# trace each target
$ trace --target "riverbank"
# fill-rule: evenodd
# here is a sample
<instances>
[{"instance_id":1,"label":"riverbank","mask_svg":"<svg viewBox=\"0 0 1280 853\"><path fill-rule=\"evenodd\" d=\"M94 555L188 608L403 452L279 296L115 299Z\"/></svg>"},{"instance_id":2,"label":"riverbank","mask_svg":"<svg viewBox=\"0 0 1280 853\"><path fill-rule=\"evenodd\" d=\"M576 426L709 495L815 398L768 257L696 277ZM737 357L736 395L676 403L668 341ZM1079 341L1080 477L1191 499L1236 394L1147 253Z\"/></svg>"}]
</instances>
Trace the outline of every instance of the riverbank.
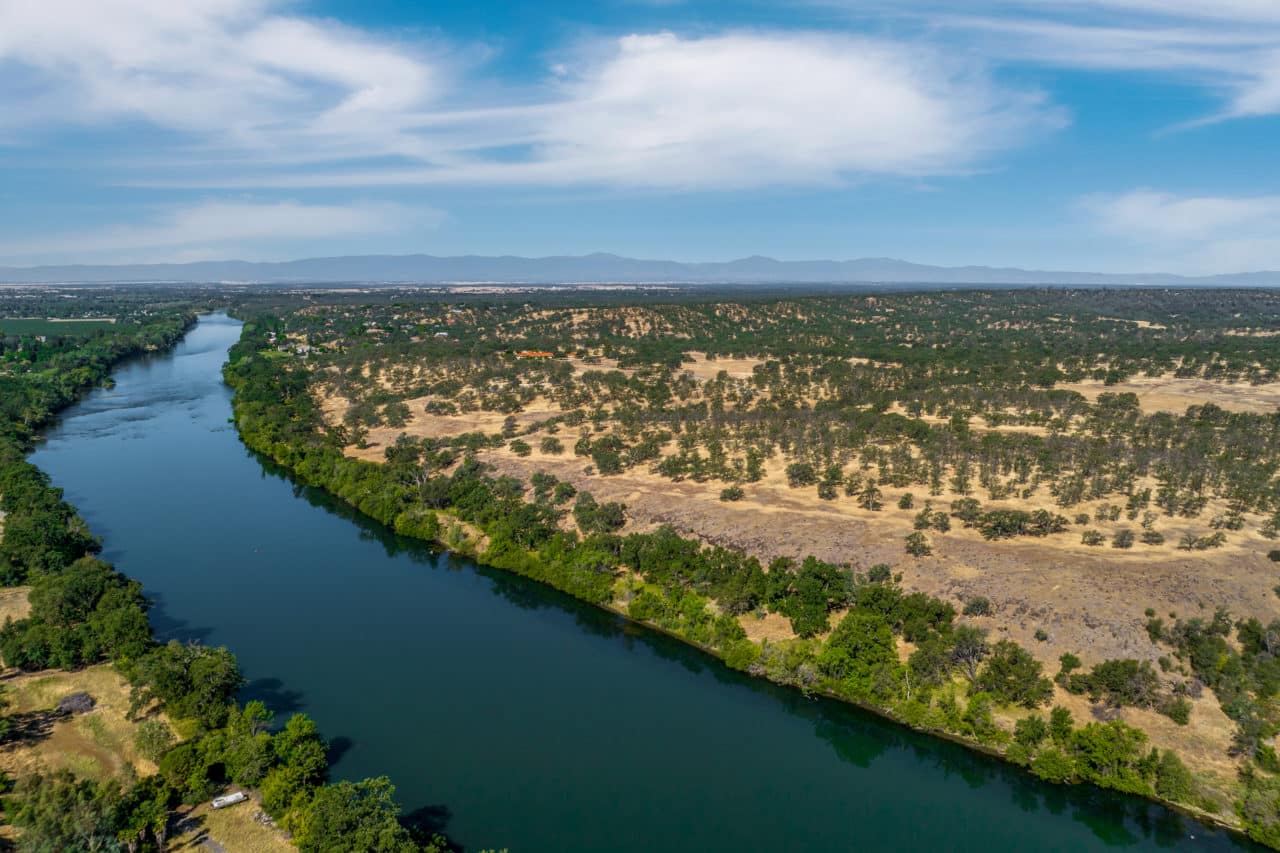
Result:
<instances>
[{"instance_id":1,"label":"riverbank","mask_svg":"<svg viewBox=\"0 0 1280 853\"><path fill-rule=\"evenodd\" d=\"M141 585L98 558L104 544L43 471L26 459L39 429L54 422L69 406L107 400L109 409L121 399L119 393L84 396L137 354L167 353L177 344L188 356L202 353L186 343L195 315L174 321L92 340L85 352L64 348L5 386L14 401L29 400L23 417L0 421L0 494L5 522L0 544L0 566L10 588L0 599L5 618L0 638L7 670L0 685L11 700L0 767L16 776L16 791L6 798L7 832L45 850L105 846L127 837L133 849L164 849L178 817L177 840L231 851L317 850L334 840L374 833L397 851L440 851L445 843L440 837L411 838L385 777L328 785L329 746L307 716L295 713L278 732L273 725L275 709L247 700L243 707L233 701L245 681L233 654L190 638L162 643ZM239 814L205 817L203 810L187 808L229 788L252 791L258 805L242 806ZM133 363L124 373L147 374L174 363L171 358ZM71 797L84 804L73 823L53 804ZM378 798L373 809L359 801L365 796ZM112 480L111 497L117 497L121 477ZM255 819L263 811L280 823ZM126 504L144 499L132 492Z\"/></svg>"},{"instance_id":2,"label":"riverbank","mask_svg":"<svg viewBox=\"0 0 1280 853\"><path fill-rule=\"evenodd\" d=\"M124 659L49 669L5 667L0 671L0 696L4 702L4 734L0 748L0 773L16 784L22 797L28 783L39 777L56 778L65 773L103 792L132 788L136 782L157 776L159 755L144 756L139 737L145 730L172 744L183 740L171 720L161 708L136 709L133 700L134 689L118 666ZM0 523L0 549L10 582L25 562L38 562L41 575L31 578L46 600L63 594L45 582L50 577L73 571L78 564L64 565L81 546L93 553L100 549L74 507L61 500L62 491L47 484L43 473L24 459L41 431L95 387L112 387L112 373L136 358L169 353L198 322L197 314L186 312L148 328L111 327L109 336L52 356L52 365L17 374L7 391L37 404L20 423L3 423L0 480L23 495L22 504L0 514L11 534L19 535L23 543L6 542L6 525ZM196 822L205 839L232 849L274 850L287 843L279 831L262 825L236 836ZM25 624L32 616L32 585L0 588L0 622L9 643L11 626ZM74 531L74 539L62 542L50 538L44 520L56 518ZM0 828L0 838L18 843L22 830L6 821ZM82 697L73 711L63 708L69 697ZM36 831L46 837L46 827Z\"/></svg>"},{"instance_id":3,"label":"riverbank","mask_svg":"<svg viewBox=\"0 0 1280 853\"><path fill-rule=\"evenodd\" d=\"M710 642L707 632L713 630L702 617L687 623L637 617L636 603L641 593L658 591L617 586L621 578L613 573L606 580L592 573L570 571L564 564L542 560L538 551L513 547L508 534L473 518L464 519L445 509L402 512L395 485L376 463L345 459L332 448L324 447L302 411L271 412L272 401L286 398L267 384L253 385L280 367L281 359L234 365L253 354L244 348L234 357L227 378L236 393L233 409L238 429L246 445L290 471L298 482L317 486L402 535L437 543L488 565L540 581L598 607L664 633L715 656L734 669L743 670L811 695L820 694L861 707L911 728L1011 761L1009 736L986 732L986 738L970 737L930 724L944 712L937 706L903 703L896 707L853 698L804 676L803 663L784 672L761 661L769 647L751 643L752 652L732 637L723 642ZM1128 790L1211 824L1241 831L1240 822L1140 790ZM953 684L951 698L953 705L970 699ZM281 385L295 388L296 378L288 378ZM955 715L958 722L968 711L960 710ZM254 378L246 380L245 373L254 371Z\"/></svg>"}]
</instances>

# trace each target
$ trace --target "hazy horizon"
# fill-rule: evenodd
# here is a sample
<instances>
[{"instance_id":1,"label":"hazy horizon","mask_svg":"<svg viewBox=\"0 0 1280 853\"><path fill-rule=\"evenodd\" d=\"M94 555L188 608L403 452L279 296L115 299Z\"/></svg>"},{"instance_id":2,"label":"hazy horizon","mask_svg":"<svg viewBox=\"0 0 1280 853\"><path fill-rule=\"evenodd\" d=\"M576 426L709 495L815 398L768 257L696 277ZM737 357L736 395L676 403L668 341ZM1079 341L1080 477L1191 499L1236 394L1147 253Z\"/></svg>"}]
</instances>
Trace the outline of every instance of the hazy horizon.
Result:
<instances>
[{"instance_id":1,"label":"hazy horizon","mask_svg":"<svg viewBox=\"0 0 1280 853\"><path fill-rule=\"evenodd\" d=\"M924 265L891 258L783 260L760 256L705 262L630 258L607 253L536 257L503 256L363 255L320 257L271 262L233 260L172 263L105 265L64 265L0 268L0 283L100 283L133 281L371 283L633 284L658 283L689 284L860 284L1013 285L1020 284L1075 285L1217 285L1280 286L1280 271L1254 271L1198 277L1181 276L1159 271L1127 274L1080 270L1039 270L981 265L954 267Z\"/></svg>"}]
</instances>

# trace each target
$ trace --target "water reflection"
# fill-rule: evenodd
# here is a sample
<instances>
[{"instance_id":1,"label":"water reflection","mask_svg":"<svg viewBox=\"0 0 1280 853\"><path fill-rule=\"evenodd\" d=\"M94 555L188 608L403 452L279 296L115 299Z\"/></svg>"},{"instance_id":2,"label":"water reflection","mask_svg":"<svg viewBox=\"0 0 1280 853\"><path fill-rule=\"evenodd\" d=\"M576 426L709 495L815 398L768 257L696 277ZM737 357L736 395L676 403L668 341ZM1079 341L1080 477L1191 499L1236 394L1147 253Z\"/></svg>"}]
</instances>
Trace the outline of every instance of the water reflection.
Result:
<instances>
[{"instance_id":1,"label":"water reflection","mask_svg":"<svg viewBox=\"0 0 1280 853\"><path fill-rule=\"evenodd\" d=\"M160 635L225 643L239 654L251 679L241 698L263 700L283 718L297 709L313 714L331 741L336 777L389 774L414 821L428 831L446 827L468 844L530 850L711 851L935 848L968 850L1133 848L1224 849L1235 846L1223 836L1153 804L1093 789L1052 787L986 756L912 731L855 708L749 678L696 649L532 582L402 537L245 450L227 424L227 392L219 380L220 355L236 336L233 323L203 321L180 359L135 364L118 374L117 397L94 394L67 416L41 458L114 551L110 558L146 583ZM121 482L134 485L133 501L118 501Z\"/></svg>"}]
</instances>

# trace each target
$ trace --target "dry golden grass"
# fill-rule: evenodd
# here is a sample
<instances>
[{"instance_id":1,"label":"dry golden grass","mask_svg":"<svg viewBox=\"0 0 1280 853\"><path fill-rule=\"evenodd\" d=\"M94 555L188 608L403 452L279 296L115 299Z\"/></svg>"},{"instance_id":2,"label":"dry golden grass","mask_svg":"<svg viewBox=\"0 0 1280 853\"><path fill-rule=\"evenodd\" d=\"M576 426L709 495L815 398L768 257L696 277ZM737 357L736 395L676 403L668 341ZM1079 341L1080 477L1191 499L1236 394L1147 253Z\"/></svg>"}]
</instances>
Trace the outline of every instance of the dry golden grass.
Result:
<instances>
[{"instance_id":1,"label":"dry golden grass","mask_svg":"<svg viewBox=\"0 0 1280 853\"><path fill-rule=\"evenodd\" d=\"M1200 699L1194 700L1190 723L1183 727L1151 709L1115 708L1092 705L1087 696L1071 694L1055 685L1051 705L1060 705L1071 711L1076 726L1083 726L1094 721L1117 719L1142 730L1148 735L1150 747L1174 750L1193 772L1202 791L1223 803L1229 802L1236 788L1240 761L1227 755L1235 725L1222 711L1211 691L1206 690ZM1047 717L1047 709L1031 712L1018 708L1004 708L995 710L994 717L1003 727L1011 729L1017 719L1036 713Z\"/></svg>"},{"instance_id":2,"label":"dry golden grass","mask_svg":"<svg viewBox=\"0 0 1280 853\"><path fill-rule=\"evenodd\" d=\"M345 451L348 455L370 461L384 461L386 447L392 445L401 433L418 438L432 438L456 436L477 432L489 434L501 432L508 415L500 412L478 411L448 415L429 415L424 410L425 403L438 398L424 397L404 400L410 411L410 416L404 427L379 426L368 430L365 448L349 447ZM518 426L523 427L560 413L560 409L544 398L537 398L514 417ZM350 404L347 399L338 395L329 394L319 397L327 424L340 424Z\"/></svg>"},{"instance_id":3,"label":"dry golden grass","mask_svg":"<svg viewBox=\"0 0 1280 853\"><path fill-rule=\"evenodd\" d=\"M532 455L521 459L504 448L480 454L501 473L524 477L542 469L604 500L626 503L629 530L644 531L665 523L702 541L746 551L766 562L777 556L800 558L811 554L832 562L866 566L885 561L903 573L905 586L959 604L975 594L990 598L996 615L982 621L996 639L1010 637L1028 648L1053 671L1062 652L1073 652L1090 664L1118 656L1154 660L1165 652L1149 642L1142 611L1151 606L1168 621L1170 611L1188 617L1212 612L1220 604L1238 616L1256 616L1266 622L1280 615L1280 607L1273 592L1274 567L1264 555L1274 545L1256 534L1259 518L1250 517L1244 531L1232 532L1224 548L1200 553L1176 550L1182 532L1208 533L1208 518L1224 509L1212 504L1199 519L1160 518L1156 527L1167 536L1164 546L1137 544L1127 550L1082 545L1079 525L1055 536L990 542L956 522L949 533L928 533L935 554L918 560L906 557L902 544L925 497L918 490L884 488L884 509L875 513L859 508L851 497L822 502L813 488L790 489L778 458L768 463L765 480L744 486L745 498L729 504L718 499L723 482L675 482L641 469L606 477L584 473L590 461L570 454L541 455L535 436ZM752 638L783 639L785 623L748 617L742 624ZM1125 526L1137 530L1137 522L1118 520L1087 525L1108 535ZM1037 501L990 504L1059 510L1042 493ZM917 496L913 510L898 510L897 499L906 490ZM934 508L947 509L954 494L934 498ZM1046 630L1049 640L1036 641L1035 633ZM1091 503L1066 514L1096 509Z\"/></svg>"},{"instance_id":4,"label":"dry golden grass","mask_svg":"<svg viewBox=\"0 0 1280 853\"><path fill-rule=\"evenodd\" d=\"M1160 411L1182 414L1188 407L1212 403L1229 411L1248 413L1270 413L1280 406L1280 382L1265 383L1260 385L1222 382L1193 378L1179 378L1167 375L1158 377L1134 376L1127 381L1108 386L1098 380L1090 380L1074 383L1058 383L1057 389L1076 391L1093 402L1102 393L1135 393L1143 411L1149 413Z\"/></svg>"},{"instance_id":5,"label":"dry golden grass","mask_svg":"<svg viewBox=\"0 0 1280 853\"><path fill-rule=\"evenodd\" d=\"M247 802L214 811L206 802L183 814L178 823L180 833L169 841L167 851L225 851L229 853L284 853L298 849L281 830L259 823L254 817L260 810L260 805L255 797Z\"/></svg>"},{"instance_id":6,"label":"dry golden grass","mask_svg":"<svg viewBox=\"0 0 1280 853\"><path fill-rule=\"evenodd\" d=\"M734 379L751 379L755 367L764 364L764 360L756 358L727 358L707 359L706 354L699 352L688 353L694 360L681 365L680 371L689 373L699 380L704 381L716 379L722 370Z\"/></svg>"},{"instance_id":7,"label":"dry golden grass","mask_svg":"<svg viewBox=\"0 0 1280 853\"><path fill-rule=\"evenodd\" d=\"M4 624L8 619L19 620L24 618L30 613L30 605L28 599L30 588L23 586L0 589L0 625Z\"/></svg>"},{"instance_id":8,"label":"dry golden grass","mask_svg":"<svg viewBox=\"0 0 1280 853\"><path fill-rule=\"evenodd\" d=\"M788 618L778 613L767 613L762 619L754 614L747 614L739 617L739 621L749 639L758 643L766 639L772 642L788 640L795 637Z\"/></svg>"},{"instance_id":9,"label":"dry golden grass","mask_svg":"<svg viewBox=\"0 0 1280 853\"><path fill-rule=\"evenodd\" d=\"M1075 653L1089 666L1110 658L1156 659L1170 651L1151 642L1144 628L1148 606L1166 619L1210 614L1221 605L1238 617L1256 616L1266 623L1280 615L1280 603L1272 592L1275 568L1264 555L1274 546L1256 532L1263 518L1249 514L1243 530L1229 532L1226 546L1202 553L1177 550L1182 534L1210 534L1209 520L1227 509L1223 500L1212 500L1199 518L1159 517L1155 527L1166 537L1163 545L1134 544L1130 549L1084 546L1080 532L1091 528L1109 538L1123 527L1139 532L1139 520L1095 521L1103 500L1066 508L1057 507L1044 484L1028 497L993 502L981 491L974 494L986 508L1043 509L1070 517L1087 512L1091 521L1046 538L988 541L955 521L948 533L928 532L935 553L919 560L905 556L903 542L927 496L923 487L882 487L884 509L870 512L842 493L835 501L820 500L814 487L791 489L784 474L788 460L775 455L760 482L742 485L746 495L732 504L718 500L724 482L673 481L642 468L607 477L587 473L591 461L569 453L543 454L539 442L548 432L520 436L534 449L522 458L507 448L483 450L479 455L499 472L526 479L535 471L546 471L601 500L627 504L628 530L645 531L666 523L703 542L744 551L761 559L814 556L832 562L863 567L887 562L902 574L904 587L953 602L958 610L972 596L986 596L995 608L992 616L967 620L987 630L993 642L1008 637L1029 650L1053 673L1062 652ZM1118 716L1148 731L1157 747L1176 749L1217 791L1228 788L1236 765L1226 754L1232 727L1211 696L1196 701L1190 726L1180 727L1154 712L1127 709ZM1136 376L1132 381L1113 386L1087 382L1064 386L1095 400L1100 393L1136 393L1145 411L1179 411L1210 401L1233 411L1272 411L1280 401L1280 383L1259 386ZM505 416L495 413L433 418L413 400L410 435L447 435L476 430L498 432ZM759 359L715 359L697 353L679 370L704 383L724 371L739 381L748 378ZM787 619L772 613L761 620L750 614L739 620L751 640L783 641L794 637ZM543 397L516 418L521 425L541 420L559 411ZM1046 427L1027 425L993 425L975 417L973 430L1047 434ZM1095 716L1086 699L1059 692L1059 698L1084 723ZM934 510L947 510L958 495L948 491L932 499ZM567 449L577 439L577 430L561 428L557 436ZM347 453L381 461L383 446ZM371 433L371 440L392 443L400 429ZM897 509L898 499L909 491L915 496L913 509ZM575 369L609 369L615 365L574 362ZM326 402L330 419L341 417L337 406ZM814 401L826 391L814 388Z\"/></svg>"},{"instance_id":10,"label":"dry golden grass","mask_svg":"<svg viewBox=\"0 0 1280 853\"><path fill-rule=\"evenodd\" d=\"M8 712L34 729L30 737L16 739L0 748L0 768L15 778L66 769L83 778L98 780L114 778L126 783L132 778L156 773L156 764L138 754L134 740L140 721L128 720L129 692L127 682L106 663L74 672L50 671L6 676L1 682L11 703ZM255 822L252 817L258 810L257 804L243 803L240 807L213 811L206 804L195 810L196 824L168 848L172 850L223 850L229 853L272 853L297 849L279 831ZM53 720L49 714L61 698L78 691L88 692L97 702L90 713ZM153 713L152 717L164 720L164 715Z\"/></svg>"},{"instance_id":11,"label":"dry golden grass","mask_svg":"<svg viewBox=\"0 0 1280 853\"><path fill-rule=\"evenodd\" d=\"M17 777L32 773L68 769L80 776L93 779L118 778L124 780L133 774L144 775L156 772L155 765L137 753L133 740L139 723L128 719L129 689L126 681L106 663L74 672L51 671L9 676L2 681L11 704L8 712L21 720L30 721L35 731L31 737L17 739L0 748L0 768ZM87 692L97 701L94 710L86 714L54 720L49 716L60 699L79 690Z\"/></svg>"}]
</instances>

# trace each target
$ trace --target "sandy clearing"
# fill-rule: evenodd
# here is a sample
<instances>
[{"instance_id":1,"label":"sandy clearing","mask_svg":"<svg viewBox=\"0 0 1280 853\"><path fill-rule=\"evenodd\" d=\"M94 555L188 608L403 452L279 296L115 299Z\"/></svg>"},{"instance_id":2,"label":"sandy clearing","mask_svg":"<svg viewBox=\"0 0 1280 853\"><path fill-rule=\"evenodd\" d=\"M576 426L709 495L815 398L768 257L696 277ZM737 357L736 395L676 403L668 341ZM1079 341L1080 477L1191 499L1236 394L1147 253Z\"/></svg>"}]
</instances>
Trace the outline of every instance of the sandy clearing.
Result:
<instances>
[{"instance_id":1,"label":"sandy clearing","mask_svg":"<svg viewBox=\"0 0 1280 853\"><path fill-rule=\"evenodd\" d=\"M22 586L0 589L0 625L4 624L8 619L19 620L24 618L30 613L30 604L28 599L31 587Z\"/></svg>"},{"instance_id":2,"label":"sandy clearing","mask_svg":"<svg viewBox=\"0 0 1280 853\"><path fill-rule=\"evenodd\" d=\"M1135 393L1142 409L1146 413L1161 411L1182 414L1188 407L1212 403L1228 411L1247 413L1270 413L1280 406L1280 382L1253 385L1241 382L1232 383L1192 378L1180 378L1166 375L1158 377L1136 376L1126 381L1109 386L1098 380L1089 380L1073 383L1058 383L1055 388L1078 392L1091 401L1096 401L1101 393Z\"/></svg>"},{"instance_id":3,"label":"sandy clearing","mask_svg":"<svg viewBox=\"0 0 1280 853\"><path fill-rule=\"evenodd\" d=\"M682 365L679 372L689 373L701 381L715 380L722 370L732 379L750 379L756 367L765 364L765 359L753 358L724 357L709 359L704 352L691 352L687 354L694 360Z\"/></svg>"}]
</instances>

